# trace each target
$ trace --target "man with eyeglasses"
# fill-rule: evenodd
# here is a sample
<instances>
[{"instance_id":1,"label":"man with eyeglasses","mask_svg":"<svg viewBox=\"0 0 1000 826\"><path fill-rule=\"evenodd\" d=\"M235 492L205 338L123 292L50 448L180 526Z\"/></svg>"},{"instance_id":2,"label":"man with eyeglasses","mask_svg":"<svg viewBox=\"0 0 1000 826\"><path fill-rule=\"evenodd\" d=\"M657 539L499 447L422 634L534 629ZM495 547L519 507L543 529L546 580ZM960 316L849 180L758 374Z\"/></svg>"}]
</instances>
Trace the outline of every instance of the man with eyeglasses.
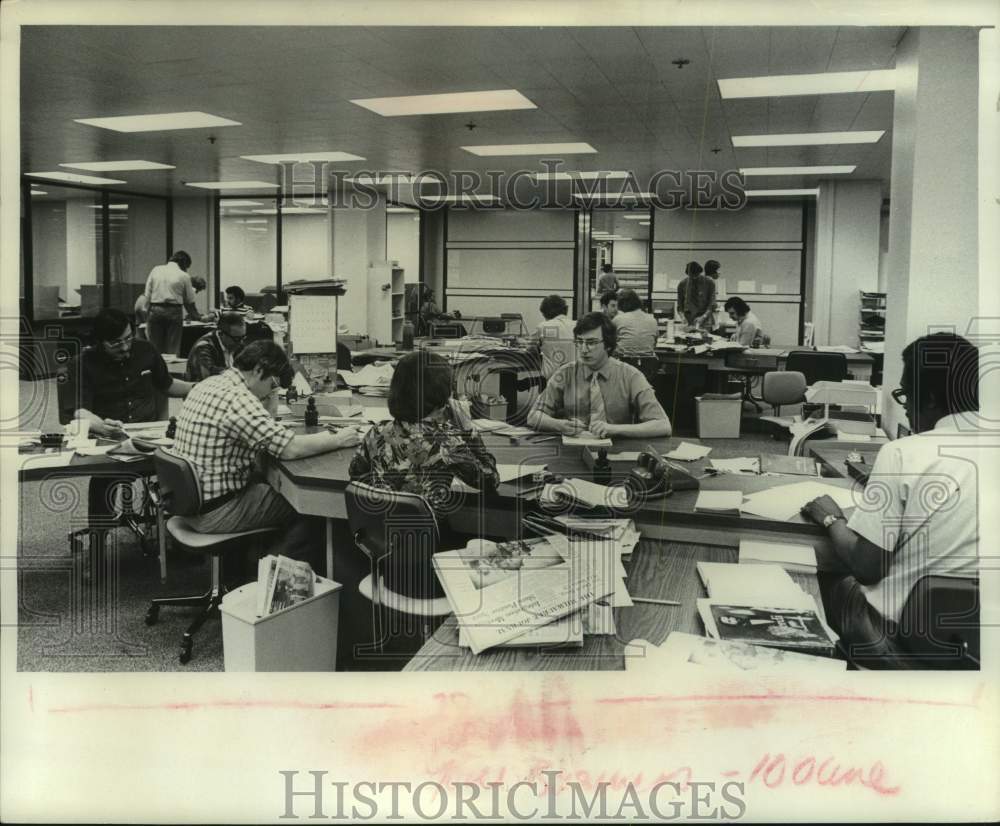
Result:
<instances>
[{"instance_id":1,"label":"man with eyeglasses","mask_svg":"<svg viewBox=\"0 0 1000 826\"><path fill-rule=\"evenodd\" d=\"M222 313L217 324L217 329L199 338L193 345L188 357L185 379L190 382L199 382L213 375L217 375L233 365L233 357L244 344L246 337L246 326L243 314L231 311Z\"/></svg>"},{"instance_id":2,"label":"man with eyeglasses","mask_svg":"<svg viewBox=\"0 0 1000 826\"><path fill-rule=\"evenodd\" d=\"M593 312L583 316L574 327L574 339L576 346L576 360L559 368L549 379L545 390L539 397L527 418L528 425L538 430L570 435L586 430L600 438L619 436L634 438L653 438L671 435L671 425L652 388L640 370L609 356L616 346L616 332L612 321L602 312Z\"/></svg>"},{"instance_id":3,"label":"man with eyeglasses","mask_svg":"<svg viewBox=\"0 0 1000 826\"><path fill-rule=\"evenodd\" d=\"M821 585L829 623L848 645L866 646L857 658L873 657L892 665L893 639L904 604L917 580L929 573L966 577L978 576L978 502L976 450L982 443L978 420L978 349L959 335L940 333L917 339L904 349L901 385L890 396L905 409L913 434L886 444L879 450L866 487L866 494L848 520L832 498L824 495L806 504L803 513L829 530L833 557L819 560L822 570Z\"/></svg>"},{"instance_id":4,"label":"man with eyeglasses","mask_svg":"<svg viewBox=\"0 0 1000 826\"><path fill-rule=\"evenodd\" d=\"M79 420L80 435L113 439L125 437L123 424L159 420L163 396L185 398L192 385L171 376L162 358L149 342L135 339L129 317L117 309L104 308L94 318L92 332L93 346L84 348L77 360L69 363L59 378L66 383L65 391L60 395L63 419ZM131 483L131 477L92 477L89 491L89 510L91 517L111 514L114 488L124 481Z\"/></svg>"}]
</instances>

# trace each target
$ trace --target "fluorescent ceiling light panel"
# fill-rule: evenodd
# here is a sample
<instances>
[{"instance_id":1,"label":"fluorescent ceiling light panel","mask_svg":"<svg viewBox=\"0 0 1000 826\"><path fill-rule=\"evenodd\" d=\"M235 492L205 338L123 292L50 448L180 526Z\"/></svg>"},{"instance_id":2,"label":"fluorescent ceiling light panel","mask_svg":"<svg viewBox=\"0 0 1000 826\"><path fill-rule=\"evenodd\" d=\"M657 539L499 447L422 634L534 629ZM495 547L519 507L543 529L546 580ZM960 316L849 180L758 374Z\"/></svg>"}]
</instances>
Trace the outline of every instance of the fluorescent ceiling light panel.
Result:
<instances>
[{"instance_id":1,"label":"fluorescent ceiling light panel","mask_svg":"<svg viewBox=\"0 0 1000 826\"><path fill-rule=\"evenodd\" d=\"M123 180L83 175L57 171L44 172L26 173L27 176L75 183L99 185L120 184L128 183Z\"/></svg>"},{"instance_id":2,"label":"fluorescent ceiling light panel","mask_svg":"<svg viewBox=\"0 0 1000 826\"><path fill-rule=\"evenodd\" d=\"M641 213L637 214L630 214L619 216L626 220L630 220L649 221L649 215L646 213Z\"/></svg>"},{"instance_id":3,"label":"fluorescent ceiling light panel","mask_svg":"<svg viewBox=\"0 0 1000 826\"><path fill-rule=\"evenodd\" d=\"M351 161L364 161L364 157L341 151L312 151L310 152L239 156L243 159L260 163L273 164L318 161L342 162Z\"/></svg>"},{"instance_id":4,"label":"fluorescent ceiling light panel","mask_svg":"<svg viewBox=\"0 0 1000 826\"><path fill-rule=\"evenodd\" d=\"M722 99L845 93L865 93L881 91L893 91L895 87L895 69L880 70L748 77L717 80Z\"/></svg>"},{"instance_id":5,"label":"fluorescent ceiling light panel","mask_svg":"<svg viewBox=\"0 0 1000 826\"><path fill-rule=\"evenodd\" d=\"M649 199L655 197L655 193L649 192L620 192L594 193L574 192L572 197L587 200L591 199L600 200L608 200L617 199L626 200Z\"/></svg>"},{"instance_id":6,"label":"fluorescent ceiling light panel","mask_svg":"<svg viewBox=\"0 0 1000 826\"><path fill-rule=\"evenodd\" d=\"M412 214L417 211L416 208L391 206L386 208L386 212L395 214L397 213L408 214Z\"/></svg>"},{"instance_id":7,"label":"fluorescent ceiling light panel","mask_svg":"<svg viewBox=\"0 0 1000 826\"><path fill-rule=\"evenodd\" d=\"M383 116L402 116L527 109L535 109L536 105L515 89L498 90L360 99L352 99L351 102Z\"/></svg>"},{"instance_id":8,"label":"fluorescent ceiling light panel","mask_svg":"<svg viewBox=\"0 0 1000 826\"><path fill-rule=\"evenodd\" d=\"M146 115L75 119L75 122L124 133L232 126L239 126L240 122L198 111L189 111Z\"/></svg>"},{"instance_id":9,"label":"fluorescent ceiling light panel","mask_svg":"<svg viewBox=\"0 0 1000 826\"><path fill-rule=\"evenodd\" d=\"M33 190L30 190L32 196L41 195L46 195L49 193L46 191L44 191L36 189L31 189Z\"/></svg>"},{"instance_id":10,"label":"fluorescent ceiling light panel","mask_svg":"<svg viewBox=\"0 0 1000 826\"><path fill-rule=\"evenodd\" d=\"M64 163L58 164L62 167L94 172L106 172L139 171L173 169L177 167L171 165L141 160L125 160L123 161L102 161L79 163Z\"/></svg>"},{"instance_id":11,"label":"fluorescent ceiling light panel","mask_svg":"<svg viewBox=\"0 0 1000 826\"><path fill-rule=\"evenodd\" d=\"M748 197L781 196L818 196L819 188L805 188L803 189L781 189L759 190L746 190L744 194Z\"/></svg>"},{"instance_id":12,"label":"fluorescent ceiling light panel","mask_svg":"<svg viewBox=\"0 0 1000 826\"><path fill-rule=\"evenodd\" d=\"M648 221L643 221L639 223L639 226L646 226L650 225L650 221L646 220Z\"/></svg>"},{"instance_id":13,"label":"fluorescent ceiling light panel","mask_svg":"<svg viewBox=\"0 0 1000 826\"><path fill-rule=\"evenodd\" d=\"M588 172L566 172L544 173L536 173L532 176L537 180L571 180L624 179L629 176L629 172L619 171L590 171Z\"/></svg>"},{"instance_id":14,"label":"fluorescent ceiling light panel","mask_svg":"<svg viewBox=\"0 0 1000 826\"><path fill-rule=\"evenodd\" d=\"M571 143L550 143L516 144L482 145L462 146L461 149L481 157L510 156L541 155L593 154L598 151L588 143L575 142Z\"/></svg>"},{"instance_id":15,"label":"fluorescent ceiling light panel","mask_svg":"<svg viewBox=\"0 0 1000 826\"><path fill-rule=\"evenodd\" d=\"M842 174L849 174L855 171L857 165L829 165L827 166L802 166L772 167L740 168L739 172L745 176L792 175Z\"/></svg>"},{"instance_id":16,"label":"fluorescent ceiling light panel","mask_svg":"<svg viewBox=\"0 0 1000 826\"><path fill-rule=\"evenodd\" d=\"M129 209L128 204L114 203L116 204L109 204L108 207L109 210L125 210ZM102 205L98 204L90 204L89 207L93 209L98 210L102 209Z\"/></svg>"},{"instance_id":17,"label":"fluorescent ceiling light panel","mask_svg":"<svg viewBox=\"0 0 1000 826\"><path fill-rule=\"evenodd\" d=\"M733 136L732 141L734 147L764 147L821 145L876 143L885 133L883 129L877 131L849 131L791 134L757 135Z\"/></svg>"},{"instance_id":18,"label":"fluorescent ceiling light panel","mask_svg":"<svg viewBox=\"0 0 1000 826\"><path fill-rule=\"evenodd\" d=\"M240 199L225 199L220 202L223 209L230 207L261 206L264 203L256 200Z\"/></svg>"},{"instance_id":19,"label":"fluorescent ceiling light panel","mask_svg":"<svg viewBox=\"0 0 1000 826\"><path fill-rule=\"evenodd\" d=\"M309 214L328 215L328 210L324 208L307 207L286 207L281 210L282 215L294 215ZM256 209L250 211L255 214L274 215L278 214L277 208L271 208L267 209Z\"/></svg>"},{"instance_id":20,"label":"fluorescent ceiling light panel","mask_svg":"<svg viewBox=\"0 0 1000 826\"><path fill-rule=\"evenodd\" d=\"M215 190L244 189L271 188L278 188L279 184L252 180L246 180L244 181L219 181L189 182L185 184L191 187Z\"/></svg>"},{"instance_id":21,"label":"fluorescent ceiling light panel","mask_svg":"<svg viewBox=\"0 0 1000 826\"><path fill-rule=\"evenodd\" d=\"M467 195L459 195L420 195L420 201L427 204L442 203L495 203L499 202L499 198L494 195L481 195L477 194Z\"/></svg>"}]
</instances>

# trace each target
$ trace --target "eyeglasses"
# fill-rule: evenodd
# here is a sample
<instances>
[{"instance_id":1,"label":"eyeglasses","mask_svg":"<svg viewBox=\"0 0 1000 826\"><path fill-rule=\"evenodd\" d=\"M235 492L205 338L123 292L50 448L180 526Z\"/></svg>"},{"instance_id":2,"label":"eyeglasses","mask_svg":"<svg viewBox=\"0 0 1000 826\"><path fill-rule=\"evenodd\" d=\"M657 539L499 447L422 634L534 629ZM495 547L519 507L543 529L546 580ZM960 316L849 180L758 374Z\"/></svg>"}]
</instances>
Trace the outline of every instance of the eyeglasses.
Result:
<instances>
[{"instance_id":1,"label":"eyeglasses","mask_svg":"<svg viewBox=\"0 0 1000 826\"><path fill-rule=\"evenodd\" d=\"M104 343L109 347L123 347L131 344L134 339L134 334L130 332L129 333L117 339L112 340L108 340Z\"/></svg>"},{"instance_id":2,"label":"eyeglasses","mask_svg":"<svg viewBox=\"0 0 1000 826\"><path fill-rule=\"evenodd\" d=\"M599 345L603 343L603 338L583 339L578 338L573 340L575 345L578 349L583 349L588 350L596 348Z\"/></svg>"},{"instance_id":3,"label":"eyeglasses","mask_svg":"<svg viewBox=\"0 0 1000 826\"><path fill-rule=\"evenodd\" d=\"M238 336L223 330L222 333L224 335L229 339L235 342L243 342L246 338L246 334Z\"/></svg>"},{"instance_id":4,"label":"eyeglasses","mask_svg":"<svg viewBox=\"0 0 1000 826\"><path fill-rule=\"evenodd\" d=\"M895 388L891 393L891 397L899 404L905 406L907 398L907 392L902 388Z\"/></svg>"}]
</instances>

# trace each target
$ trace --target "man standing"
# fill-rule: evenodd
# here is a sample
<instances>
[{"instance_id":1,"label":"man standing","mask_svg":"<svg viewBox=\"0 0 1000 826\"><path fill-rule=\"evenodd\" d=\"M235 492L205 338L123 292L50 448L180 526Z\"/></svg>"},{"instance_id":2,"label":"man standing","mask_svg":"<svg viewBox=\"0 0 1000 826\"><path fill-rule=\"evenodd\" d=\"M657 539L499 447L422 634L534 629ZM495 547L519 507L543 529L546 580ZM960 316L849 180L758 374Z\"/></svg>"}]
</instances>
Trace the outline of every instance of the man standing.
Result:
<instances>
[{"instance_id":1,"label":"man standing","mask_svg":"<svg viewBox=\"0 0 1000 826\"><path fill-rule=\"evenodd\" d=\"M805 505L803 513L829 530L834 557L819 561L823 570L821 584L829 623L860 659L874 657L880 665L895 664L893 639L903 606L917 581L927 573L966 577L978 576L979 517L977 457L987 453L978 424L979 350L958 334L940 333L918 338L904 349L901 386L891 393L894 400L903 405L914 435L892 441L879 450L866 486L876 493L862 501L848 520L831 497L822 496Z\"/></svg>"},{"instance_id":2,"label":"man standing","mask_svg":"<svg viewBox=\"0 0 1000 826\"><path fill-rule=\"evenodd\" d=\"M260 340L248 344L235 355L233 367L194 386L179 415L174 451L192 461L199 472L204 500L201 514L191 519L194 529L204 533L224 533L264 527L283 526L278 552L301 559L311 557L310 551L318 550L315 539L324 535L305 519L299 517L293 507L256 472L257 461L263 454L282 459L297 459L357 445L361 437L352 427L335 433L325 431L299 436L274 419L268 409L274 407L278 388L291 377L292 370L286 353L271 341Z\"/></svg>"},{"instance_id":3,"label":"man standing","mask_svg":"<svg viewBox=\"0 0 1000 826\"><path fill-rule=\"evenodd\" d=\"M155 267L148 274L145 291L148 303L147 337L159 353L177 355L181 346L184 312L190 320L201 321L202 317L195 306L195 287L188 271L191 265L191 256L183 251L176 251L166 263Z\"/></svg>"},{"instance_id":4,"label":"man standing","mask_svg":"<svg viewBox=\"0 0 1000 826\"><path fill-rule=\"evenodd\" d=\"M713 310L716 294L716 285L714 280L704 275L701 265L695 261L690 261L685 268L686 277L679 282L675 318L683 317L689 327L705 328L712 323Z\"/></svg>"},{"instance_id":5,"label":"man standing","mask_svg":"<svg viewBox=\"0 0 1000 826\"><path fill-rule=\"evenodd\" d=\"M220 316L216 330L206 334L197 340L189 352L185 377L188 382L197 382L222 372L233 365L233 357L243 345L246 338L246 327L243 314L233 311L227 311Z\"/></svg>"}]
</instances>

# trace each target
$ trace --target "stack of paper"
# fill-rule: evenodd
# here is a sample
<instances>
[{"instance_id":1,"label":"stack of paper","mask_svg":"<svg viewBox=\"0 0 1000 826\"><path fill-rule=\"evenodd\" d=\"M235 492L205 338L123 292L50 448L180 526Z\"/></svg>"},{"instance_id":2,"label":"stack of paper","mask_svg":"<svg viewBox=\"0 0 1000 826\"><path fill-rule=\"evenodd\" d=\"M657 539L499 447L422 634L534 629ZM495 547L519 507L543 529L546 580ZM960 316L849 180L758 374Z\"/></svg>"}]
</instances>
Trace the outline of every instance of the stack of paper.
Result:
<instances>
[{"instance_id":1,"label":"stack of paper","mask_svg":"<svg viewBox=\"0 0 1000 826\"><path fill-rule=\"evenodd\" d=\"M812 546L769 542L762 542L747 540L741 540L739 550L739 564L776 564L780 566L786 571L815 574L817 569L816 552Z\"/></svg>"},{"instance_id":2,"label":"stack of paper","mask_svg":"<svg viewBox=\"0 0 1000 826\"><path fill-rule=\"evenodd\" d=\"M388 395L388 390L394 371L394 365L391 361L367 365L357 372L339 370L338 374L348 386L362 394L382 396Z\"/></svg>"},{"instance_id":3,"label":"stack of paper","mask_svg":"<svg viewBox=\"0 0 1000 826\"><path fill-rule=\"evenodd\" d=\"M698 561L696 567L712 601L773 607L788 607L806 604L813 599L797 585L783 568L775 564L744 565Z\"/></svg>"},{"instance_id":4,"label":"stack of paper","mask_svg":"<svg viewBox=\"0 0 1000 826\"><path fill-rule=\"evenodd\" d=\"M539 498L540 502L552 504L575 502L593 508L600 507L625 509L629 502L628 490L622 485L606 486L576 478L569 478L557 484L546 484Z\"/></svg>"},{"instance_id":5,"label":"stack of paper","mask_svg":"<svg viewBox=\"0 0 1000 826\"><path fill-rule=\"evenodd\" d=\"M572 626L551 628L546 633L540 630L563 618L587 609L592 603L615 594L617 578L601 558L601 550L588 543L572 543L563 535L555 534L535 540L494 543L487 540L471 540L465 548L434 554L433 565L468 645L476 654L493 647L509 643L529 633L555 636L553 643L567 644L575 641Z\"/></svg>"},{"instance_id":6,"label":"stack of paper","mask_svg":"<svg viewBox=\"0 0 1000 826\"><path fill-rule=\"evenodd\" d=\"M760 459L757 457L747 457L743 458L721 459L713 459L709 460L709 467L721 473L732 473L748 475L755 475L760 473Z\"/></svg>"},{"instance_id":7,"label":"stack of paper","mask_svg":"<svg viewBox=\"0 0 1000 826\"><path fill-rule=\"evenodd\" d=\"M681 442L675 449L664 455L668 458L683 461L695 461L703 458L711 452L712 448L687 442Z\"/></svg>"},{"instance_id":8,"label":"stack of paper","mask_svg":"<svg viewBox=\"0 0 1000 826\"><path fill-rule=\"evenodd\" d=\"M850 508L854 506L854 496L851 489L820 482L809 481L775 487L745 496L742 508L743 513L748 513L779 521L785 521L796 516L804 505L822 495L828 495L842 508Z\"/></svg>"},{"instance_id":9,"label":"stack of paper","mask_svg":"<svg viewBox=\"0 0 1000 826\"><path fill-rule=\"evenodd\" d=\"M584 431L576 435L563 435L562 440L563 444L567 446L606 447L610 447L614 445L611 439L598 437L588 431Z\"/></svg>"},{"instance_id":10,"label":"stack of paper","mask_svg":"<svg viewBox=\"0 0 1000 826\"><path fill-rule=\"evenodd\" d=\"M630 557L641 536L632 519L603 519L564 515L558 515L554 519L563 525L570 533L581 533L605 538L614 543L622 560L627 561Z\"/></svg>"},{"instance_id":11,"label":"stack of paper","mask_svg":"<svg viewBox=\"0 0 1000 826\"><path fill-rule=\"evenodd\" d=\"M743 498L742 491L726 491L700 490L694 506L696 512L739 515Z\"/></svg>"}]
</instances>

